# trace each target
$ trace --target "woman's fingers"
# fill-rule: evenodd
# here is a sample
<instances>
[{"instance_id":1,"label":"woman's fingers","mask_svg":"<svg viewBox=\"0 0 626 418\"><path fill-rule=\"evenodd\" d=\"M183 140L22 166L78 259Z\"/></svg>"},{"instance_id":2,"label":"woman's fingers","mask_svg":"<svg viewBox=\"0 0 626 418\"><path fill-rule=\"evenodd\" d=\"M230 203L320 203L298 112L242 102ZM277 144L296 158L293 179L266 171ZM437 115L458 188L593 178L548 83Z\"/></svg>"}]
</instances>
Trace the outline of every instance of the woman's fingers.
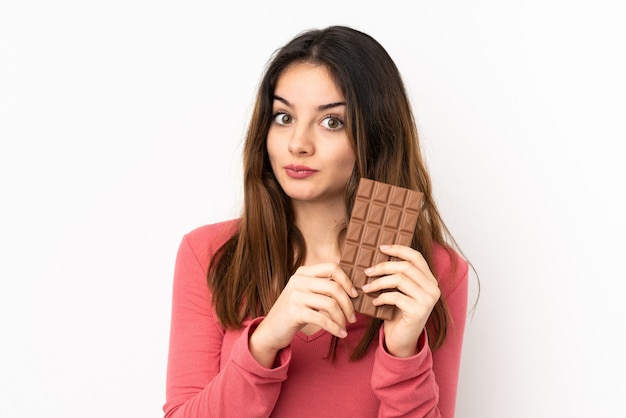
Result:
<instances>
[{"instance_id":1,"label":"woman's fingers","mask_svg":"<svg viewBox=\"0 0 626 418\"><path fill-rule=\"evenodd\" d=\"M391 256L398 257L398 261L382 262L365 270L366 274L371 277L379 277L363 287L363 291L368 293L375 292L382 292L375 300L376 305L388 304L395 305L406 314L414 310L416 300L420 306L432 307L440 297L440 290L436 279L430 270L426 261L418 251L408 247L397 245L382 246L380 250Z\"/></svg>"},{"instance_id":2,"label":"woman's fingers","mask_svg":"<svg viewBox=\"0 0 626 418\"><path fill-rule=\"evenodd\" d=\"M398 245L381 246L381 251L391 256L398 258L400 260L392 261L382 262L365 270L366 274L371 277L376 277L397 274L401 274L415 281L423 287L438 287L438 283L421 253L409 247Z\"/></svg>"},{"instance_id":3,"label":"woman's fingers","mask_svg":"<svg viewBox=\"0 0 626 418\"><path fill-rule=\"evenodd\" d=\"M304 327L310 324L325 330L338 337L343 338L347 336L346 327L346 321L357 322L351 297L359 295L349 279L337 264L330 263L316 265L300 267L290 279L272 307L253 333L250 338L250 346L254 356L261 364L268 365L272 363L277 351L290 344L296 333Z\"/></svg>"},{"instance_id":4,"label":"woman's fingers","mask_svg":"<svg viewBox=\"0 0 626 418\"><path fill-rule=\"evenodd\" d=\"M393 319L385 320L384 327L386 348L390 354L401 357L407 357L415 354L417 350L417 341L424 328L429 316L440 297L441 293L436 279L423 256L417 251L409 247L398 245L380 246L382 252L395 258L395 261L382 262L365 270L365 274L376 279L361 288L367 293L380 292L373 301L374 305L394 305L397 309Z\"/></svg>"},{"instance_id":5,"label":"woman's fingers","mask_svg":"<svg viewBox=\"0 0 626 418\"><path fill-rule=\"evenodd\" d=\"M417 268L424 273L430 273L430 269L426 261L421 253L409 247L404 246L400 245L380 245L380 251L386 254L409 262Z\"/></svg>"},{"instance_id":6,"label":"woman's fingers","mask_svg":"<svg viewBox=\"0 0 626 418\"><path fill-rule=\"evenodd\" d=\"M426 275L404 262L388 262L389 264L383 263L371 270L367 270L366 274L371 277L377 277L376 279L363 286L362 290L368 293L386 290L396 289L405 294L413 294L418 291L422 291L431 294L435 294L439 292L438 281L431 275Z\"/></svg>"},{"instance_id":7,"label":"woman's fingers","mask_svg":"<svg viewBox=\"0 0 626 418\"><path fill-rule=\"evenodd\" d=\"M341 286L347 294L355 298L358 294L352 282L341 268L335 263L323 263L309 266L302 266L297 270L296 274L321 278L327 278L335 282Z\"/></svg>"},{"instance_id":8,"label":"woman's fingers","mask_svg":"<svg viewBox=\"0 0 626 418\"><path fill-rule=\"evenodd\" d=\"M346 328L346 318L343 312L332 298L320 295L311 295L307 305L310 309L306 310L304 319L307 324L315 325L338 337L342 338L347 335Z\"/></svg>"},{"instance_id":9,"label":"woman's fingers","mask_svg":"<svg viewBox=\"0 0 626 418\"><path fill-rule=\"evenodd\" d=\"M323 280L307 280L308 289L312 292L322 294L332 298L337 301L348 321L355 322L356 318L353 304L351 298L357 297L358 293L352 282L342 269L335 263L322 263L320 264L300 267L294 276L315 277Z\"/></svg>"},{"instance_id":10,"label":"woman's fingers","mask_svg":"<svg viewBox=\"0 0 626 418\"><path fill-rule=\"evenodd\" d=\"M349 279L336 263L325 263L300 267L290 279L282 293L270 312L273 320L291 323L299 329L308 324L316 325L339 337L345 337L346 321L356 322L356 316L351 298L359 295ZM282 310L283 314L275 315Z\"/></svg>"},{"instance_id":11,"label":"woman's fingers","mask_svg":"<svg viewBox=\"0 0 626 418\"><path fill-rule=\"evenodd\" d=\"M333 320L337 321L340 319L344 324L344 318L351 322L355 322L356 318L351 297L356 297L357 293L354 287L343 271L340 273L333 269L312 269L300 268L296 273L289 281L301 281L305 287L304 296L311 295L305 304L312 309L320 311L327 312ZM316 272L323 275L312 278L309 274ZM345 292L353 292L350 296ZM333 273L332 277L326 276ZM317 297L312 296L321 296L321 298Z\"/></svg>"},{"instance_id":12,"label":"woman's fingers","mask_svg":"<svg viewBox=\"0 0 626 418\"><path fill-rule=\"evenodd\" d=\"M417 286L412 287L411 291L403 290L402 286L396 286L397 291L392 290L383 291L373 300L373 304L377 306L384 305L394 305L406 314L424 314L424 307L429 314L431 309L436 303L440 295L438 291L434 290L430 292L426 292ZM393 286L394 282L387 282L386 285ZM388 287L384 289L393 289L393 287ZM401 283L407 284L406 280Z\"/></svg>"}]
</instances>

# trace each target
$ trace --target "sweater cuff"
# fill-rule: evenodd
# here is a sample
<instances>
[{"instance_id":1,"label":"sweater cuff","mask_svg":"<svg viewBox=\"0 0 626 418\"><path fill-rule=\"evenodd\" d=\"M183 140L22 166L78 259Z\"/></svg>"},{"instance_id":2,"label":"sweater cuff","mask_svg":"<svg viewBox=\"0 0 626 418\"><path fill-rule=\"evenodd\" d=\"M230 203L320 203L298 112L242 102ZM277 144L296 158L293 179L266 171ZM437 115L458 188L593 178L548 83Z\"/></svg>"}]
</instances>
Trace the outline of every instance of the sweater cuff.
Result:
<instances>
[{"instance_id":1,"label":"sweater cuff","mask_svg":"<svg viewBox=\"0 0 626 418\"><path fill-rule=\"evenodd\" d=\"M259 317L250 321L243 331L241 336L233 346L232 357L237 364L243 369L251 373L260 377L281 381L286 380L288 368L291 358L291 346L288 346L278 352L274 368L267 368L259 364L250 352L249 343L249 338L264 317Z\"/></svg>"}]
</instances>

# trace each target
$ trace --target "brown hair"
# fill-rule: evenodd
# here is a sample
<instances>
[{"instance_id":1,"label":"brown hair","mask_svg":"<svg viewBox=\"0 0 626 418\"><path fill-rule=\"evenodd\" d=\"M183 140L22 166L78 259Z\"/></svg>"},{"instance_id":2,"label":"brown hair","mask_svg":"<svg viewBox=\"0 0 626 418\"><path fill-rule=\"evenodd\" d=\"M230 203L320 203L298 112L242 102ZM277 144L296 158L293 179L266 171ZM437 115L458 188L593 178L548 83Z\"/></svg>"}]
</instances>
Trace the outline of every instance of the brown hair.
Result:
<instances>
[{"instance_id":1,"label":"brown hair","mask_svg":"<svg viewBox=\"0 0 626 418\"><path fill-rule=\"evenodd\" d=\"M356 156L355 168L346 186L346 214L351 212L359 179L363 177L423 192L423 204L412 246L420 251L432 268L433 241L451 249L446 240L451 238L434 203L430 179L420 150L416 125L401 76L394 62L382 46L369 35L348 27L333 26L320 30L311 30L301 33L274 54L261 81L247 133L243 154L244 182L244 203L238 230L213 257L208 276L208 283L213 292L212 301L217 316L225 327L240 327L245 318L266 314L273 305L289 278L303 261L306 249L303 237L294 222L294 217L289 200L275 178L268 159L266 140L272 117L272 101L277 80L286 68L295 63L307 62L324 66L330 71L346 102L346 131ZM445 340L449 317L443 295L435 306L427 324L432 349L441 346ZM370 325L352 354L353 360L362 357L382 324L379 319L372 319ZM337 341L334 337L330 352L333 356Z\"/></svg>"}]
</instances>

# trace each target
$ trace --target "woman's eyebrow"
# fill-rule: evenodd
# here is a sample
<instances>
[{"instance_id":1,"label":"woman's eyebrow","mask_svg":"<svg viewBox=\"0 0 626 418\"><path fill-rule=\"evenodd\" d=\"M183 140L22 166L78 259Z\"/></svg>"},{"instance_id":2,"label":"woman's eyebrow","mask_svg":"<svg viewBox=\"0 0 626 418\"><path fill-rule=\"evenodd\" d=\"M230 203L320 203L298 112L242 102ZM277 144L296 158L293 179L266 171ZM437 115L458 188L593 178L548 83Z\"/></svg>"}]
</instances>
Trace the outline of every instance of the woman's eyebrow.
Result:
<instances>
[{"instance_id":1,"label":"woman's eyebrow","mask_svg":"<svg viewBox=\"0 0 626 418\"><path fill-rule=\"evenodd\" d=\"M277 95L274 95L273 99L279 101L283 103L289 107L291 107L291 105L289 101Z\"/></svg>"},{"instance_id":2,"label":"woman's eyebrow","mask_svg":"<svg viewBox=\"0 0 626 418\"><path fill-rule=\"evenodd\" d=\"M318 110L322 111L336 107L343 106L347 105L346 104L345 102L334 102L336 103L331 103L323 105L318 106Z\"/></svg>"},{"instance_id":3,"label":"woman's eyebrow","mask_svg":"<svg viewBox=\"0 0 626 418\"><path fill-rule=\"evenodd\" d=\"M343 106L347 105L346 104L345 102L335 102L331 103L318 106L317 110L322 111L336 107ZM274 99L283 103L287 106L289 107L293 107L289 101L277 95L274 95Z\"/></svg>"}]
</instances>

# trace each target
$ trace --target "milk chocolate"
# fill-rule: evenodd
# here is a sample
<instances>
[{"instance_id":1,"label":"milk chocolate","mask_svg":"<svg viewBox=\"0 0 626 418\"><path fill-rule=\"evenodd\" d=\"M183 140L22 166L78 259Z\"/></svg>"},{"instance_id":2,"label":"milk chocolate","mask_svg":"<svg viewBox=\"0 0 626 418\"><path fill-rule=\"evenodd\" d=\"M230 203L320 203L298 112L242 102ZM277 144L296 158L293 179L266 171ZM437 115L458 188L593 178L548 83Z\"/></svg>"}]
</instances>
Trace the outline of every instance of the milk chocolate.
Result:
<instances>
[{"instance_id":1,"label":"milk chocolate","mask_svg":"<svg viewBox=\"0 0 626 418\"><path fill-rule=\"evenodd\" d=\"M378 277L367 277L364 270L381 262L391 260L390 256L384 254L379 250L379 246L385 244L397 244L410 246L416 225L423 193L412 190L361 177L341 253L340 266L351 279L360 295L352 300L356 311L373 317L384 319L392 319L394 312L395 306L391 305L373 306L372 301L379 293L364 293L360 288Z\"/></svg>"}]
</instances>

